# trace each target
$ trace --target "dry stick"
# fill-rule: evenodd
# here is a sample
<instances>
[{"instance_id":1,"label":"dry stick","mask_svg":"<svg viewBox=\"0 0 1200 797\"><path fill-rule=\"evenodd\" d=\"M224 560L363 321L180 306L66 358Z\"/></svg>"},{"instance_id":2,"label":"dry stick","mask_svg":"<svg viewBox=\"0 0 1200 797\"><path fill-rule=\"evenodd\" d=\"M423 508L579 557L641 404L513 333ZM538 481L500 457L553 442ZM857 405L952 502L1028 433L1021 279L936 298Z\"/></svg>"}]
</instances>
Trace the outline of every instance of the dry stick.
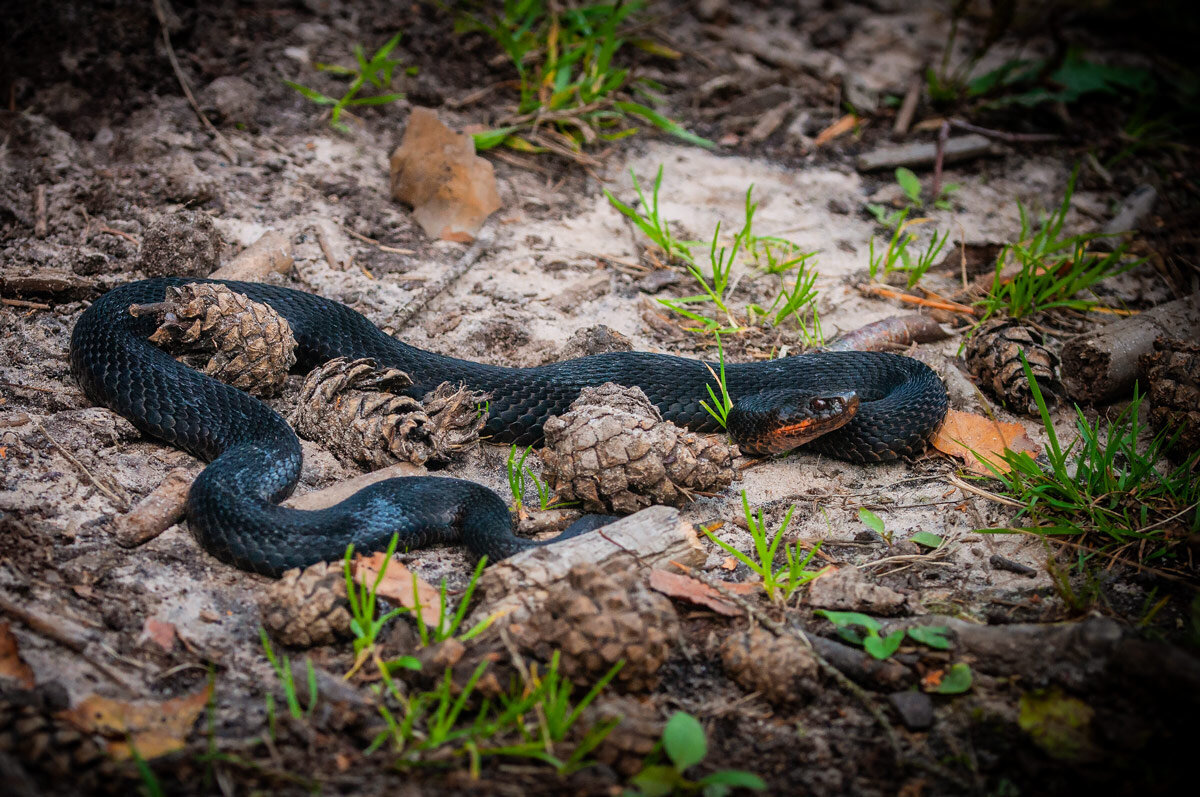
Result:
<instances>
[{"instance_id":1,"label":"dry stick","mask_svg":"<svg viewBox=\"0 0 1200 797\"><path fill-rule=\"evenodd\" d=\"M345 264L338 260L334 254L323 224L318 223L313 225L321 249L324 257L331 269L341 271L345 271Z\"/></svg>"},{"instance_id":2,"label":"dry stick","mask_svg":"<svg viewBox=\"0 0 1200 797\"><path fill-rule=\"evenodd\" d=\"M175 74L190 104L202 123L214 137L222 151L230 162L237 164L237 156L230 143L211 122L201 109L191 90L186 78L183 73L171 43L165 14L160 0L152 0L155 13L159 21L166 52Z\"/></svg>"},{"instance_id":3,"label":"dry stick","mask_svg":"<svg viewBox=\"0 0 1200 797\"><path fill-rule=\"evenodd\" d=\"M919 76L913 79L897 114L893 129L893 133L898 136L906 135L911 126L919 100L924 81Z\"/></svg>"},{"instance_id":4,"label":"dry stick","mask_svg":"<svg viewBox=\"0 0 1200 797\"><path fill-rule=\"evenodd\" d=\"M978 126L959 119L952 119L948 122L953 127L970 132L1011 143L1029 143L1050 142L1060 140L1061 136L1053 134L1028 134L1004 132Z\"/></svg>"},{"instance_id":5,"label":"dry stick","mask_svg":"<svg viewBox=\"0 0 1200 797\"><path fill-rule=\"evenodd\" d=\"M35 236L39 238L45 238L48 231L46 195L46 188L45 184L39 184L35 190L35 222L34 226Z\"/></svg>"},{"instance_id":6,"label":"dry stick","mask_svg":"<svg viewBox=\"0 0 1200 797\"><path fill-rule=\"evenodd\" d=\"M465 254L457 261L436 281L427 287L421 295L408 303L396 316L390 325L398 331L404 328L435 298L446 290L472 267L482 254L493 242L493 234L486 228L481 230L475 241Z\"/></svg>"},{"instance_id":7,"label":"dry stick","mask_svg":"<svg viewBox=\"0 0 1200 797\"><path fill-rule=\"evenodd\" d=\"M25 300L4 298L0 299L0 303L7 306L28 308L38 310L48 310L52 307L48 304Z\"/></svg>"},{"instance_id":8,"label":"dry stick","mask_svg":"<svg viewBox=\"0 0 1200 797\"><path fill-rule=\"evenodd\" d=\"M952 302L931 300L898 292L881 285L863 285L859 288L863 292L922 306L971 315L976 315L976 310L968 306Z\"/></svg>"},{"instance_id":9,"label":"dry stick","mask_svg":"<svg viewBox=\"0 0 1200 797\"><path fill-rule=\"evenodd\" d=\"M100 481L72 454L49 433L40 422L34 421L35 425L60 453L87 477L91 483L123 511L127 511L129 507L128 497L121 498L114 492Z\"/></svg>"},{"instance_id":10,"label":"dry stick","mask_svg":"<svg viewBox=\"0 0 1200 797\"><path fill-rule=\"evenodd\" d=\"M154 539L184 517L187 498L193 478L189 470L185 468L176 468L167 474L161 483L138 503L130 512L117 518L113 524L117 543L123 547L132 548Z\"/></svg>"},{"instance_id":11,"label":"dry stick","mask_svg":"<svg viewBox=\"0 0 1200 797\"><path fill-rule=\"evenodd\" d=\"M813 657L822 671L832 678L843 690L855 697L881 728L893 752L897 766L912 765L925 769L965 789L970 789L970 785L936 763L920 758L906 755L892 725L864 689L850 679L816 651L806 632L784 626L768 617L741 596L734 593L706 573L692 570L676 563L679 567L716 590L778 637L788 636L799 642Z\"/></svg>"},{"instance_id":12,"label":"dry stick","mask_svg":"<svg viewBox=\"0 0 1200 797\"><path fill-rule=\"evenodd\" d=\"M937 147L934 166L933 182L931 191L934 201L939 197L942 181L945 150L949 137L950 126L948 122L943 121L940 127L937 142Z\"/></svg>"}]
</instances>

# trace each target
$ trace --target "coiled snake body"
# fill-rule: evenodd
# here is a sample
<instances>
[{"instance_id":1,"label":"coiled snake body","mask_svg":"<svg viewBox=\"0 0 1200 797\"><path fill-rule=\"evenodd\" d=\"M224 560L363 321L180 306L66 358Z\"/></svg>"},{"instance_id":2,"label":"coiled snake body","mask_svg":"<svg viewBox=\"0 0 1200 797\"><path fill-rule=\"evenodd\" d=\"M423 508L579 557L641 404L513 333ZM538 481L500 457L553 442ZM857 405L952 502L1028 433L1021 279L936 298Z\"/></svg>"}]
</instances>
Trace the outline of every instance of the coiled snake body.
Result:
<instances>
[{"instance_id":1,"label":"coiled snake body","mask_svg":"<svg viewBox=\"0 0 1200 797\"><path fill-rule=\"evenodd\" d=\"M146 340L157 325L152 318L131 316L129 305L163 301L166 287L205 280L162 278L126 284L104 295L82 314L71 335L71 368L90 399L123 415L143 431L210 462L190 489L187 511L190 527L206 550L238 567L270 575L318 561L339 559L351 541L361 551L381 549L398 532L402 550L457 541L493 561L540 543L514 536L506 503L488 488L468 481L435 477L391 479L371 485L338 505L314 512L278 506L294 489L303 463L299 441L284 419L256 398L181 364ZM231 289L275 308L290 324L297 339L298 368L307 369L336 357L368 358L408 373L415 380L409 394L419 397L446 380L492 394L484 433L497 443L539 443L546 418L565 412L583 387L611 382L640 387L668 421L705 433L720 430L700 403L717 384L704 362L671 356L633 352L602 354L522 370L472 362L420 350L389 337L354 310L333 301L286 288L255 283L225 282ZM806 437L793 434L833 407L840 412L840 427L805 444L808 449L850 461L878 461L918 453L946 413L946 394L936 375L918 360L882 353L828 352L725 367L727 386L736 408L730 419L733 436L751 450L772 451L776 446L756 442L766 427L780 428L789 445Z\"/></svg>"}]
</instances>

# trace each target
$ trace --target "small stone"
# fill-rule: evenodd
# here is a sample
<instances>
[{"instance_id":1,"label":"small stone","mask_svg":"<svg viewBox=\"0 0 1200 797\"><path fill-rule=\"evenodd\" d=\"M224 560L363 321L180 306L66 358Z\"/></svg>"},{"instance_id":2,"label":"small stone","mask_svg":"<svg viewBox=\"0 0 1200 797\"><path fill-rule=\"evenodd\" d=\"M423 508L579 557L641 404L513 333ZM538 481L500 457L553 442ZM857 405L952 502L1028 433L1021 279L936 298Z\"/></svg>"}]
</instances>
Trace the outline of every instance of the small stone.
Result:
<instances>
[{"instance_id":1,"label":"small stone","mask_svg":"<svg viewBox=\"0 0 1200 797\"><path fill-rule=\"evenodd\" d=\"M253 120L257 111L260 95L258 89L243 78L236 76L223 76L212 81L201 93L199 99L203 108L207 111L213 111L221 120L231 123L241 122L245 123Z\"/></svg>"},{"instance_id":2,"label":"small stone","mask_svg":"<svg viewBox=\"0 0 1200 797\"><path fill-rule=\"evenodd\" d=\"M571 335L556 356L556 360L564 360L597 354L615 352L630 351L634 348L632 342L624 335L602 324L599 324L577 330Z\"/></svg>"},{"instance_id":3,"label":"small stone","mask_svg":"<svg viewBox=\"0 0 1200 797\"><path fill-rule=\"evenodd\" d=\"M895 709L906 727L910 730L916 731L925 730L932 726L934 719L934 709L932 700L929 695L923 692L912 690L908 690L889 694L889 701Z\"/></svg>"}]
</instances>

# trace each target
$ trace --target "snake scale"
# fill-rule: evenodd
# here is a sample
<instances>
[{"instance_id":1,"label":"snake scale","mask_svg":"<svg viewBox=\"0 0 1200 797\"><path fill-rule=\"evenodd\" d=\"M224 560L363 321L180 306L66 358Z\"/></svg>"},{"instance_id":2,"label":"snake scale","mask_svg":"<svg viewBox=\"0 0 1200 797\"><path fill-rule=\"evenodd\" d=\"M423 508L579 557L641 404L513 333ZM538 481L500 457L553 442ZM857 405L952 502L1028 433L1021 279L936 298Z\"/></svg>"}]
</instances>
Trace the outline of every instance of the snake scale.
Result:
<instances>
[{"instance_id":1,"label":"snake scale","mask_svg":"<svg viewBox=\"0 0 1200 797\"><path fill-rule=\"evenodd\" d=\"M71 368L89 398L127 418L142 431L210 462L190 488L187 507L189 526L204 548L225 562L266 575L341 557L350 542L360 551L380 550L398 532L402 550L440 543L461 543L494 561L541 543L515 536L506 503L490 489L472 482L438 477L414 477L379 481L327 510L305 511L279 506L298 482L302 461L300 442L284 419L258 399L181 364L146 340L157 325L153 318L131 316L129 305L162 302L168 286L208 280L161 278L125 284L101 296L80 317L71 336ZM703 433L720 429L700 403L717 384L703 361L641 352L600 354L531 368L511 368L462 360L418 349L388 336L355 311L339 303L303 292L259 283L225 282L231 289L275 308L289 322L297 339L297 368L306 370L335 357L367 358L408 373L415 382L408 392L417 398L446 380L492 394L484 433L497 443L538 444L546 418L565 412L583 387L611 382L640 387L667 420ZM947 397L938 377L922 362L892 354L863 352L820 352L762 362L726 365L726 382L736 410L729 416L733 437L754 452L779 448L755 441L781 430L787 448L808 435L788 436L812 425L839 427L803 444L806 449L853 462L881 461L919 453L946 413ZM588 528L572 528L550 543ZM823 414L840 415L831 425Z\"/></svg>"}]
</instances>

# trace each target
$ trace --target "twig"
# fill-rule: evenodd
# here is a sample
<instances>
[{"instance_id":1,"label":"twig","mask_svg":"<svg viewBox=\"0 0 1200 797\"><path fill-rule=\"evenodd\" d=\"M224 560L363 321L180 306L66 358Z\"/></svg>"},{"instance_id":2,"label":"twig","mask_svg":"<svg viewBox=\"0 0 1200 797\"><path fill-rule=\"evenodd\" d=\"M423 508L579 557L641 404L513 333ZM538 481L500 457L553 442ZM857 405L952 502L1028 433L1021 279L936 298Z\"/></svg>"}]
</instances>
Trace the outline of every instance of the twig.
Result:
<instances>
[{"instance_id":1,"label":"twig","mask_svg":"<svg viewBox=\"0 0 1200 797\"><path fill-rule=\"evenodd\" d=\"M949 124L956 128L1011 143L1033 143L1059 141L1062 137L1054 134L1033 134L1011 133L982 127L972 124L960 119L950 119Z\"/></svg>"},{"instance_id":2,"label":"twig","mask_svg":"<svg viewBox=\"0 0 1200 797\"><path fill-rule=\"evenodd\" d=\"M34 226L35 236L39 238L45 238L48 231L46 196L46 188L45 184L39 184L35 189L34 199L35 211L35 222Z\"/></svg>"},{"instance_id":3,"label":"twig","mask_svg":"<svg viewBox=\"0 0 1200 797\"><path fill-rule=\"evenodd\" d=\"M881 285L872 284L859 286L861 291L904 302L931 308L970 315L976 315L975 309L965 305L946 301L936 301L902 293Z\"/></svg>"},{"instance_id":4,"label":"twig","mask_svg":"<svg viewBox=\"0 0 1200 797\"><path fill-rule=\"evenodd\" d=\"M137 247L140 249L140 241L134 236L126 232L122 231L106 226L99 226L96 231L98 233L104 233L125 238L133 243Z\"/></svg>"},{"instance_id":5,"label":"twig","mask_svg":"<svg viewBox=\"0 0 1200 797\"><path fill-rule=\"evenodd\" d=\"M39 310L48 310L52 308L49 304L34 302L26 300L3 298L0 303L7 306L29 308Z\"/></svg>"},{"instance_id":6,"label":"twig","mask_svg":"<svg viewBox=\"0 0 1200 797\"><path fill-rule=\"evenodd\" d=\"M345 271L345 265L338 260L333 253L332 248L325 230L323 224L314 224L313 227L316 232L319 245L326 260L331 269Z\"/></svg>"},{"instance_id":7,"label":"twig","mask_svg":"<svg viewBox=\"0 0 1200 797\"><path fill-rule=\"evenodd\" d=\"M913 79L898 111L892 132L897 136L902 136L907 133L912 123L919 100L921 90L925 81L919 76Z\"/></svg>"},{"instance_id":8,"label":"twig","mask_svg":"<svg viewBox=\"0 0 1200 797\"><path fill-rule=\"evenodd\" d=\"M974 494L1000 504L1014 508L1020 509L1025 508L1025 504L1016 501L1000 495L972 485L953 474L949 474L946 479L956 487L965 492Z\"/></svg>"},{"instance_id":9,"label":"twig","mask_svg":"<svg viewBox=\"0 0 1200 797\"><path fill-rule=\"evenodd\" d=\"M25 385L4 381L0 381L0 386L2 386L14 389L20 389L46 393L55 393L59 391L52 389Z\"/></svg>"},{"instance_id":10,"label":"twig","mask_svg":"<svg viewBox=\"0 0 1200 797\"><path fill-rule=\"evenodd\" d=\"M932 195L935 200L940 196L942 181L945 152L946 145L949 138L950 126L948 122L943 121L940 127L937 140L937 146L934 167L933 183L931 191Z\"/></svg>"},{"instance_id":11,"label":"twig","mask_svg":"<svg viewBox=\"0 0 1200 797\"><path fill-rule=\"evenodd\" d=\"M35 420L34 424L59 452L89 479L89 481L107 497L123 512L129 509L128 497L120 498L115 492L105 485L72 454L49 433L41 423Z\"/></svg>"},{"instance_id":12,"label":"twig","mask_svg":"<svg viewBox=\"0 0 1200 797\"><path fill-rule=\"evenodd\" d=\"M479 232L475 241L465 254L457 261L436 281L427 287L421 295L410 302L398 312L391 324L395 330L403 329L435 298L446 290L472 267L482 254L493 242L494 235L486 227Z\"/></svg>"},{"instance_id":13,"label":"twig","mask_svg":"<svg viewBox=\"0 0 1200 797\"><path fill-rule=\"evenodd\" d=\"M160 0L152 0L155 13L159 21L163 40L167 55L177 78L190 104L202 123L214 137L223 153L231 163L238 163L236 153L229 142L211 122L201 109L191 90L187 80L182 70L172 46L165 14Z\"/></svg>"}]
</instances>

